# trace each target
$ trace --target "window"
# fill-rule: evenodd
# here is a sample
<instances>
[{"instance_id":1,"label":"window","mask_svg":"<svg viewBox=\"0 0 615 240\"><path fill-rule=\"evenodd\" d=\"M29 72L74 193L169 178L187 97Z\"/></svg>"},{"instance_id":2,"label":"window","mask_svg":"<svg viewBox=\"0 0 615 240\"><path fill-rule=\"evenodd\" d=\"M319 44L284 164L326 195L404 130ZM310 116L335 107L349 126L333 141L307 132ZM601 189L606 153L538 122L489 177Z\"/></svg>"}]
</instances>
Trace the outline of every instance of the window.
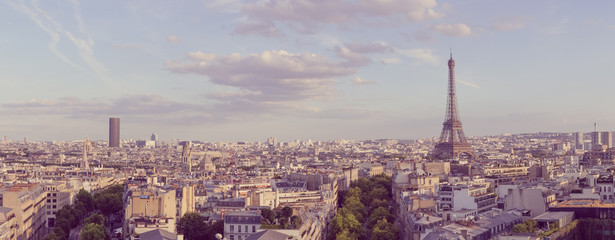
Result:
<instances>
[{"instance_id":1,"label":"window","mask_svg":"<svg viewBox=\"0 0 615 240\"><path fill-rule=\"evenodd\" d=\"M55 209L56 209L56 205L51 206Z\"/></svg>"},{"instance_id":2,"label":"window","mask_svg":"<svg viewBox=\"0 0 615 240\"><path fill-rule=\"evenodd\" d=\"M230 240L234 240L234 235L230 235Z\"/></svg>"},{"instance_id":3,"label":"window","mask_svg":"<svg viewBox=\"0 0 615 240\"><path fill-rule=\"evenodd\" d=\"M53 193L53 197L56 197L57 194L55 193Z\"/></svg>"},{"instance_id":4,"label":"window","mask_svg":"<svg viewBox=\"0 0 615 240\"><path fill-rule=\"evenodd\" d=\"M51 201L51 199L47 199L47 203L50 203Z\"/></svg>"},{"instance_id":5,"label":"window","mask_svg":"<svg viewBox=\"0 0 615 240\"><path fill-rule=\"evenodd\" d=\"M55 199L53 199L54 204L57 200Z\"/></svg>"},{"instance_id":6,"label":"window","mask_svg":"<svg viewBox=\"0 0 615 240\"><path fill-rule=\"evenodd\" d=\"M230 225L230 232L234 232L234 225ZM231 236L232 236L232 235L231 234Z\"/></svg>"},{"instance_id":7,"label":"window","mask_svg":"<svg viewBox=\"0 0 615 240\"><path fill-rule=\"evenodd\" d=\"M241 225L238 225L238 232L241 233L242 232L241 229Z\"/></svg>"},{"instance_id":8,"label":"window","mask_svg":"<svg viewBox=\"0 0 615 240\"><path fill-rule=\"evenodd\" d=\"M253 233L256 232L256 227L254 226L252 226L252 231Z\"/></svg>"},{"instance_id":9,"label":"window","mask_svg":"<svg viewBox=\"0 0 615 240\"><path fill-rule=\"evenodd\" d=\"M248 225L246 225L245 227L245 231L247 234L248 230Z\"/></svg>"}]
</instances>

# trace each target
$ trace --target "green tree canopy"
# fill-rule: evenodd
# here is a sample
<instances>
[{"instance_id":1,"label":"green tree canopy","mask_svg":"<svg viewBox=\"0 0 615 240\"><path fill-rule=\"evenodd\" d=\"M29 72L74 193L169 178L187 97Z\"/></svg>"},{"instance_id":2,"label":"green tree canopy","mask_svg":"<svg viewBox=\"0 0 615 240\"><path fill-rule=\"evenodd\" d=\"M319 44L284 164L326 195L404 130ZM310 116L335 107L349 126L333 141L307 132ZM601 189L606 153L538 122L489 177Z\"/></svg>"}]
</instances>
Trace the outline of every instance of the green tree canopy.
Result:
<instances>
[{"instance_id":1,"label":"green tree canopy","mask_svg":"<svg viewBox=\"0 0 615 240\"><path fill-rule=\"evenodd\" d=\"M266 208L261 210L261 216L262 216L264 221L269 224L274 224L275 222L275 213L273 210Z\"/></svg>"},{"instance_id":2,"label":"green tree canopy","mask_svg":"<svg viewBox=\"0 0 615 240\"><path fill-rule=\"evenodd\" d=\"M85 224L80 234L80 240L105 240L110 239L110 238L106 232L106 230L104 226L99 224L91 223L87 223L89 224Z\"/></svg>"},{"instance_id":3,"label":"green tree canopy","mask_svg":"<svg viewBox=\"0 0 615 240\"><path fill-rule=\"evenodd\" d=\"M302 220L300 216L292 216L291 219L292 226L294 229L298 229L300 228L302 224Z\"/></svg>"},{"instance_id":4,"label":"green tree canopy","mask_svg":"<svg viewBox=\"0 0 615 240\"><path fill-rule=\"evenodd\" d=\"M105 215L109 215L117 212L123 209L123 202L121 196L121 194L113 193L100 193L95 195L95 202L98 209Z\"/></svg>"},{"instance_id":5,"label":"green tree canopy","mask_svg":"<svg viewBox=\"0 0 615 240\"><path fill-rule=\"evenodd\" d=\"M387 208L381 207L379 207L372 212L367 223L367 228L372 228L376 225L378 221L382 219L386 219L389 223L394 221L394 217Z\"/></svg>"},{"instance_id":6,"label":"green tree canopy","mask_svg":"<svg viewBox=\"0 0 615 240\"><path fill-rule=\"evenodd\" d=\"M286 206L282 208L281 213L281 217L286 218L287 218L287 219L291 217L293 213L293 209L291 207L287 206Z\"/></svg>"},{"instance_id":7,"label":"green tree canopy","mask_svg":"<svg viewBox=\"0 0 615 240\"><path fill-rule=\"evenodd\" d=\"M180 219L177 223L177 229L178 233L184 234L184 239L189 240L198 240L207 238L207 226L202 217L196 212L187 212Z\"/></svg>"},{"instance_id":8,"label":"green tree canopy","mask_svg":"<svg viewBox=\"0 0 615 240\"><path fill-rule=\"evenodd\" d=\"M84 220L84 224L91 223L99 224L104 226L105 224L105 219L103 215L99 214L93 214Z\"/></svg>"},{"instance_id":9,"label":"green tree canopy","mask_svg":"<svg viewBox=\"0 0 615 240\"><path fill-rule=\"evenodd\" d=\"M398 230L390 223L385 219L380 219L372 229L371 236L371 240L392 239L397 239Z\"/></svg>"},{"instance_id":10,"label":"green tree canopy","mask_svg":"<svg viewBox=\"0 0 615 240\"><path fill-rule=\"evenodd\" d=\"M338 211L336 216L332 219L331 226L331 231L329 231L328 238L330 240L336 239L337 235L345 230L347 231L349 236L353 239L362 239L365 235L365 231L362 225L355 217L351 212L344 208L343 208Z\"/></svg>"},{"instance_id":11,"label":"green tree canopy","mask_svg":"<svg viewBox=\"0 0 615 240\"><path fill-rule=\"evenodd\" d=\"M96 206L95 206L93 198L91 194L87 191L83 189L80 189L80 190L76 196L75 197L77 202L82 202L85 208L88 212L94 210Z\"/></svg>"},{"instance_id":12,"label":"green tree canopy","mask_svg":"<svg viewBox=\"0 0 615 240\"><path fill-rule=\"evenodd\" d=\"M354 215L356 219L360 222L364 222L364 217L365 217L367 213L365 207L361 201L357 198L353 196L354 197L347 198L346 200L343 208L348 210L350 213Z\"/></svg>"}]
</instances>

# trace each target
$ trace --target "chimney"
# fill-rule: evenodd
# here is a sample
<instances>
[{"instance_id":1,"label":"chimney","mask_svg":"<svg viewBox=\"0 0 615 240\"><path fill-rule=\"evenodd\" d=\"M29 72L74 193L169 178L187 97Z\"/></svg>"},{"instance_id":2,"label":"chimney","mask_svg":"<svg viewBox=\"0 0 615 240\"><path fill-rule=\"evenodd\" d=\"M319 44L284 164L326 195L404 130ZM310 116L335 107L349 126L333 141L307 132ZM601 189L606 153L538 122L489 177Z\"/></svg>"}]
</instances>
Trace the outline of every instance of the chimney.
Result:
<instances>
[{"instance_id":1,"label":"chimney","mask_svg":"<svg viewBox=\"0 0 615 240\"><path fill-rule=\"evenodd\" d=\"M462 232L461 233L464 239L465 240L469 240L468 235L468 230L464 229L460 231Z\"/></svg>"}]
</instances>

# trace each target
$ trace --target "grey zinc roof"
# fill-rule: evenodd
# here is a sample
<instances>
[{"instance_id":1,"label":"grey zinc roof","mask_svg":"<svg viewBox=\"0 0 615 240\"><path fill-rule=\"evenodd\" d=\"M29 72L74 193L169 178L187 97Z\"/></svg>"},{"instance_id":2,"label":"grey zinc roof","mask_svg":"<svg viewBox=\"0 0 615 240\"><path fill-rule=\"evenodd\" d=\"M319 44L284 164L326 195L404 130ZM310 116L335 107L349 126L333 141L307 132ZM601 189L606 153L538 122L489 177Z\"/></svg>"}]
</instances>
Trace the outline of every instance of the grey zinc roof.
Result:
<instances>
[{"instance_id":1,"label":"grey zinc roof","mask_svg":"<svg viewBox=\"0 0 615 240\"><path fill-rule=\"evenodd\" d=\"M239 211L237 212L230 212L225 215L224 216L224 220L225 224L261 224L261 216L258 214L253 212Z\"/></svg>"},{"instance_id":2,"label":"grey zinc roof","mask_svg":"<svg viewBox=\"0 0 615 240\"><path fill-rule=\"evenodd\" d=\"M177 239L177 235L168 231L161 229L157 229L146 232L140 234L140 239L155 240L175 240Z\"/></svg>"},{"instance_id":3,"label":"grey zinc roof","mask_svg":"<svg viewBox=\"0 0 615 240\"><path fill-rule=\"evenodd\" d=\"M287 240L290 235L285 234L274 230L268 229L270 230L267 230L255 233L247 237L245 240Z\"/></svg>"},{"instance_id":4,"label":"grey zinc roof","mask_svg":"<svg viewBox=\"0 0 615 240\"><path fill-rule=\"evenodd\" d=\"M13 208L3 207L5 206L0 206L0 213L4 213L5 214L9 213L12 209Z\"/></svg>"}]
</instances>

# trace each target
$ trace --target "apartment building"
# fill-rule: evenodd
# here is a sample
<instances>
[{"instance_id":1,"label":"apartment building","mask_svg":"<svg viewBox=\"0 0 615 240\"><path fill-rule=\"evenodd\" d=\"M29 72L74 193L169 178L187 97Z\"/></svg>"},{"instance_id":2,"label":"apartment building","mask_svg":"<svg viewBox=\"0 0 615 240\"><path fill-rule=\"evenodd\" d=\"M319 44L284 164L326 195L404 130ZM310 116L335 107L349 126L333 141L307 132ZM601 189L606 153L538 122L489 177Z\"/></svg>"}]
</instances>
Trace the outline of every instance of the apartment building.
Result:
<instances>
[{"instance_id":1,"label":"apartment building","mask_svg":"<svg viewBox=\"0 0 615 240\"><path fill-rule=\"evenodd\" d=\"M467 184L447 185L441 185L439 189L440 208L444 210L450 210L454 211L465 210L476 210L477 213L481 213L489 210L497 205L496 202L497 197L492 188L487 184L471 184Z\"/></svg>"},{"instance_id":2,"label":"apartment building","mask_svg":"<svg viewBox=\"0 0 615 240\"><path fill-rule=\"evenodd\" d=\"M54 182L52 183L43 183L42 185L45 192L47 192L45 220L46 226L47 228L51 228L55 226L55 222L56 218L55 216L57 211L66 205L71 204L73 199L74 195L73 189L67 188L65 182Z\"/></svg>"},{"instance_id":3,"label":"apartment building","mask_svg":"<svg viewBox=\"0 0 615 240\"><path fill-rule=\"evenodd\" d=\"M7 189L3 189L0 200L2 206L13 209L15 215L16 229L16 239L19 240L42 239L45 233L45 209L46 193L39 183L19 183Z\"/></svg>"},{"instance_id":4,"label":"apartment building","mask_svg":"<svg viewBox=\"0 0 615 240\"><path fill-rule=\"evenodd\" d=\"M260 229L261 225L261 215L256 212L242 211L237 211L235 212L229 212L224 215L224 237L229 240L244 240L250 235L256 233Z\"/></svg>"}]
</instances>

